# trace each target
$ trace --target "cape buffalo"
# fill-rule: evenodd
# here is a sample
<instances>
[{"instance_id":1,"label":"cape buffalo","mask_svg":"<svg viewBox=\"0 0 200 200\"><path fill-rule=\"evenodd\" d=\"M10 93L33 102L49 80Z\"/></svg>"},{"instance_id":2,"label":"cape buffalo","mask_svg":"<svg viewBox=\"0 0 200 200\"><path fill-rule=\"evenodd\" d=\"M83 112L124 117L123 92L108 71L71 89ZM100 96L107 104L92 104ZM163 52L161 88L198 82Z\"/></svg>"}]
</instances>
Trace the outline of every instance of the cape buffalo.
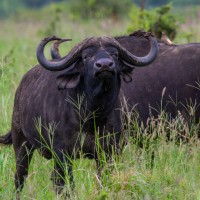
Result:
<instances>
[{"instance_id":1,"label":"cape buffalo","mask_svg":"<svg viewBox=\"0 0 200 200\"><path fill-rule=\"evenodd\" d=\"M117 151L121 133L121 129L119 93L121 85L121 77L125 77L130 74L134 67L145 66L150 64L156 57L158 49L156 40L149 34L147 38L151 47L149 53L141 57L136 56L123 47L113 37L91 37L84 40L73 48L67 55L60 59L51 61L47 60L44 55L44 47L49 41L62 39L55 37L44 38L39 45L37 51L37 57L40 64L29 71L23 78L16 92L11 130L5 135L0 137L0 143L5 144L13 144L16 158L16 164L15 185L17 193L17 199L24 184L24 178L28 173L29 164L34 150L38 149L47 159L54 158L54 171L52 175L53 182L57 189L57 193L61 191L65 183L65 171L63 167L65 162L67 163L70 182L73 184L71 157L77 157L81 150L87 157L96 159L98 169L101 162L98 155L97 145L109 155L113 149ZM98 133L99 140L95 137Z\"/></svg>"},{"instance_id":2,"label":"cape buffalo","mask_svg":"<svg viewBox=\"0 0 200 200\"><path fill-rule=\"evenodd\" d=\"M135 109L139 114L139 120L143 122L146 126L147 121L150 116L157 117L161 110L165 111L174 119L179 111L187 122L194 120L198 122L200 115L200 44L196 43L177 45L172 44L168 45L158 40L159 53L155 61L146 68L135 69L133 73L126 75L125 81L122 82L122 88L123 94L130 107L135 107ZM145 38L148 37L148 33L141 31L137 31L127 36L123 36L115 38L120 44L130 52L138 56L144 56L149 50L150 46ZM59 49L58 50L59 44L65 40L56 42L51 49L52 58L60 58ZM127 81L131 83L126 84Z\"/></svg>"},{"instance_id":3,"label":"cape buffalo","mask_svg":"<svg viewBox=\"0 0 200 200\"><path fill-rule=\"evenodd\" d=\"M131 106L136 105L136 109L139 114L141 121L146 125L147 121L150 116L157 118L161 111L163 110L168 114L171 119L175 118L179 112L183 116L186 122L190 123L192 120L199 121L200 113L200 51L200 43L195 43L175 45L167 45L161 42L158 42L159 52L157 57L154 62L147 67L139 70L135 69L131 76L132 81L128 84L122 83L122 87L123 93L128 102ZM129 36L116 38L118 42L132 53L140 56L145 55L149 48L149 44L144 40L144 36L141 36L140 32L136 32ZM137 47L142 51L137 51L135 47L131 44L137 40ZM142 37L139 40L138 35Z\"/></svg>"}]
</instances>

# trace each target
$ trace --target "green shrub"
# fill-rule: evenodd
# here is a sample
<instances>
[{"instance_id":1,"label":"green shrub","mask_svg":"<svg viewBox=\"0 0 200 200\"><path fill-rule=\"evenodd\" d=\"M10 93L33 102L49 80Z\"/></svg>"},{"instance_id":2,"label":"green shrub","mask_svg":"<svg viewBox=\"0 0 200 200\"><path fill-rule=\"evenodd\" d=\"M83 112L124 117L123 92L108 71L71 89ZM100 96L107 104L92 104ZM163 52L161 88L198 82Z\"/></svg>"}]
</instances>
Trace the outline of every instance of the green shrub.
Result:
<instances>
[{"instance_id":1,"label":"green shrub","mask_svg":"<svg viewBox=\"0 0 200 200\"><path fill-rule=\"evenodd\" d=\"M83 19L96 18L100 18L111 17L115 19L123 15L127 15L127 13L132 3L132 1L130 0L125 0L121 1L111 0L110 1L104 0L99 1L95 0L87 0L85 1L79 0L75 1L71 1L71 5L70 12L71 10L71 15L73 18L74 19Z\"/></svg>"},{"instance_id":2,"label":"green shrub","mask_svg":"<svg viewBox=\"0 0 200 200\"><path fill-rule=\"evenodd\" d=\"M43 29L38 31L38 34L42 36L59 35L59 30L61 25L61 21L62 15L66 7L65 4L61 4L62 3L58 4L51 4L51 5L46 7L46 10L43 9L43 12L47 13L49 15L50 12L52 14L50 15L48 23L44 27Z\"/></svg>"},{"instance_id":3,"label":"green shrub","mask_svg":"<svg viewBox=\"0 0 200 200\"><path fill-rule=\"evenodd\" d=\"M172 7L172 4L168 4L163 6L155 8L156 9L150 10L143 9L145 10L143 10L139 8L135 5L132 6L130 11L129 16L131 20L131 24L128 27L128 32L131 32L139 29L143 29L143 30L152 32L159 38L161 37L162 31L166 33L170 39L174 39L176 35L178 26L178 22L176 16L170 13L169 13Z\"/></svg>"},{"instance_id":4,"label":"green shrub","mask_svg":"<svg viewBox=\"0 0 200 200\"><path fill-rule=\"evenodd\" d=\"M9 16L11 14L15 13L17 9L22 8L23 6L22 2L19 0L20 1L12 0L1 0L0 3L0 18L4 18Z\"/></svg>"}]
</instances>

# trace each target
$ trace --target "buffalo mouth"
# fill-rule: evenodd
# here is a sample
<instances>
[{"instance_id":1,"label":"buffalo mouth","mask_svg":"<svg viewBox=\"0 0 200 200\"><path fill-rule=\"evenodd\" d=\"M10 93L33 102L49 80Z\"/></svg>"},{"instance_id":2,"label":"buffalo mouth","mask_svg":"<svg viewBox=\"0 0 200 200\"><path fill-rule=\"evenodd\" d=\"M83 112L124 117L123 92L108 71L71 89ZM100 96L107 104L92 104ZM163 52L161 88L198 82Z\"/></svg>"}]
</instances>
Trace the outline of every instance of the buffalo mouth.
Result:
<instances>
[{"instance_id":1,"label":"buffalo mouth","mask_svg":"<svg viewBox=\"0 0 200 200\"><path fill-rule=\"evenodd\" d=\"M100 71L99 71L95 73L95 77L99 78L100 79L107 79L112 78L115 74L116 73L112 70L102 70Z\"/></svg>"}]
</instances>

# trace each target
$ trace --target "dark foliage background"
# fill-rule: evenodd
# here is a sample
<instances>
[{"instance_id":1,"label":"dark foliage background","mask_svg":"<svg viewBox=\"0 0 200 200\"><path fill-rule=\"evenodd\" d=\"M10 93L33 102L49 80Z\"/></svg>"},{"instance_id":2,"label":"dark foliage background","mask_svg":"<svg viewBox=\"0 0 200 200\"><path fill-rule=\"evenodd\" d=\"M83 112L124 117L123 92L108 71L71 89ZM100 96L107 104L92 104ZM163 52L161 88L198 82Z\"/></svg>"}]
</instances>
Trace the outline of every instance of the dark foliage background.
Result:
<instances>
[{"instance_id":1,"label":"dark foliage background","mask_svg":"<svg viewBox=\"0 0 200 200\"><path fill-rule=\"evenodd\" d=\"M102 11L97 9L100 4L101 9L103 6L107 9L111 9L107 11L109 12L113 12L114 14L120 10L119 8L121 7L121 12L125 11L125 8L128 8L130 4L128 3L134 3L140 6L145 6L145 8L150 8L164 5L168 3L173 3L173 5L180 6L195 5L200 4L200 0L127 0L123 1L111 0L108 1L104 0L99 1L97 0L84 0L86 1L80 0L29 0L1 0L0 3L0 18L4 17L4 18L12 14L21 9L30 8L31 8L35 9L40 8L51 3L63 2L64 3L74 4L78 7L79 6L85 5L93 9L92 11L96 12L98 16L98 12ZM84 8L83 11L84 13Z\"/></svg>"}]
</instances>

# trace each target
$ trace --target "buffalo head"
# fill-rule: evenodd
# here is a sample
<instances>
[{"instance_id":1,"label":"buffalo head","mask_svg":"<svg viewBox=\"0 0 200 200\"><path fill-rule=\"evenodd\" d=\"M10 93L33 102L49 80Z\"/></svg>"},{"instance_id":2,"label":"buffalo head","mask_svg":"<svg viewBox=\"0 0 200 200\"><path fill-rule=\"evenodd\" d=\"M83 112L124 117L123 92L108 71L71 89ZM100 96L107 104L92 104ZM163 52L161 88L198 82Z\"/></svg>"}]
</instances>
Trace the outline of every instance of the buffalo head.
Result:
<instances>
[{"instance_id":1,"label":"buffalo head","mask_svg":"<svg viewBox=\"0 0 200 200\"><path fill-rule=\"evenodd\" d=\"M62 74L58 79L61 79L59 83L59 89L66 88L71 88L76 86L79 82L82 75L87 79L91 81L93 79L97 81L104 82L105 80L112 79L118 75L124 75L131 72L134 67L145 66L151 63L155 58L158 52L158 49L156 41L153 37L149 37L151 48L149 54L143 57L138 57L133 55L129 52L117 42L114 38L110 37L91 37L84 40L73 48L67 55L59 59L50 61L45 58L44 53L44 48L47 43L53 40L64 41L61 39L54 36L43 39L37 49L37 57L39 62L42 66L48 70L52 71L56 71L65 70L65 78Z\"/></svg>"}]
</instances>

